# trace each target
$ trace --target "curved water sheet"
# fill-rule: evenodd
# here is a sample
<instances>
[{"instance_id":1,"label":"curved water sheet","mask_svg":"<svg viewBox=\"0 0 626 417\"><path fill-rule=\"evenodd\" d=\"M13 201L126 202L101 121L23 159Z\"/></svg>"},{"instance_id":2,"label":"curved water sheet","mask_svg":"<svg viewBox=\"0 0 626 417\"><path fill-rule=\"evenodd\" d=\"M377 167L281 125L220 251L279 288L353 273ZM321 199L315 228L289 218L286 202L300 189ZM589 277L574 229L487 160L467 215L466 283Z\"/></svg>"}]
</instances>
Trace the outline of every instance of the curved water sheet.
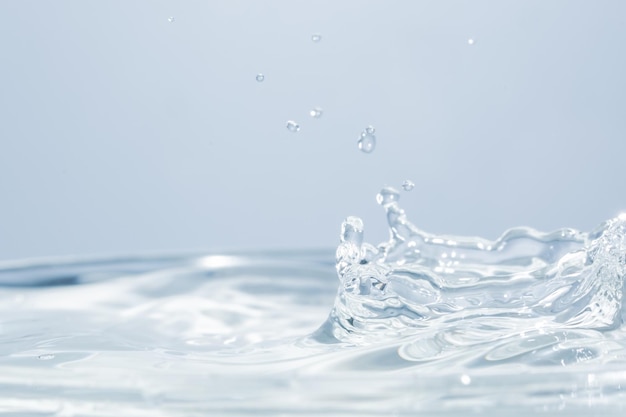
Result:
<instances>
[{"instance_id":1,"label":"curved water sheet","mask_svg":"<svg viewBox=\"0 0 626 417\"><path fill-rule=\"evenodd\" d=\"M602 405L621 414L626 375L626 335L623 324L626 314L623 300L626 265L626 214L610 220L588 234L567 228L546 234L529 228L510 229L494 242L474 237L438 236L422 231L409 221L399 202L399 191L386 187L376 198L386 212L391 238L377 247L364 242L363 222L357 217L348 217L342 225L341 240L336 255L340 286L330 317L315 336L321 342L371 348L355 355L349 365L356 367L358 363L428 381L435 385L446 375L473 389L460 394L451 386L454 392L443 405L464 403L474 410L493 410L515 406L518 412L567 410L566 414L579 413L583 415Z\"/></svg>"},{"instance_id":2,"label":"curved water sheet","mask_svg":"<svg viewBox=\"0 0 626 417\"><path fill-rule=\"evenodd\" d=\"M398 192L385 188L378 197L389 218L391 240L376 247L363 242L363 224L357 217L344 221L336 264L330 251L283 252L218 255L193 254L144 257L85 259L59 259L1 263L0 273L0 413L17 416L204 416L208 415L335 416L391 416L485 414L522 415L625 415L626 339L623 328L624 218L612 219L590 234L567 230L546 234L527 229L513 229L497 241L428 235L411 224L398 204Z\"/></svg>"},{"instance_id":3,"label":"curved water sheet","mask_svg":"<svg viewBox=\"0 0 626 417\"><path fill-rule=\"evenodd\" d=\"M342 225L341 241L337 251L337 269L341 284L333 315L336 325L334 335L341 340L369 341L425 331L439 330L443 324L448 330L469 325L479 328L486 326L490 335L495 330L505 331L514 327L516 331L540 330L545 332L576 329L611 330L621 327L624 311L622 300L626 267L626 214L608 221L590 235L567 229L545 234L528 228L511 229L495 241L474 238L431 235L415 227L398 204L399 192L387 187L376 198L386 211L391 234L390 240L376 248L363 242L363 226L360 218L350 217Z\"/></svg>"}]
</instances>

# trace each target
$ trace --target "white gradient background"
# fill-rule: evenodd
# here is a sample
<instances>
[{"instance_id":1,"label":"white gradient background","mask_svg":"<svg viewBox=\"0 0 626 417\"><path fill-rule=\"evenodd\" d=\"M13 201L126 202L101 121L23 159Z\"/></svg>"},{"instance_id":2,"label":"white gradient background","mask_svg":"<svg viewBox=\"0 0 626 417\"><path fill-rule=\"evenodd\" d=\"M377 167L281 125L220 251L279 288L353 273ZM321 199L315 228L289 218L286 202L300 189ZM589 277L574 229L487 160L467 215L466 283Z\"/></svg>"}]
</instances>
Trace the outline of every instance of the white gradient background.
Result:
<instances>
[{"instance_id":1,"label":"white gradient background","mask_svg":"<svg viewBox=\"0 0 626 417\"><path fill-rule=\"evenodd\" d=\"M384 216L373 197L384 184L399 186L407 177L417 183L413 192L403 193L402 202L416 224L431 232L497 237L504 229L524 224L545 230L568 226L586 230L626 209L624 165L626 146L626 1L525 0L513 1L251 1L87 1L1 0L0 11L0 259L63 255L114 254L196 249L216 250L332 247L337 242L340 223L347 215L360 215L366 222L366 240L376 242L386 237ZM370 155L358 151L355 140L368 123L377 127L378 148ZM307 112L316 105L325 109L322 119L312 120ZM290 118L303 127L297 135L284 128ZM318 45L309 40L314 32L324 36ZM258 71L267 75L264 83L254 81Z\"/></svg>"}]
</instances>

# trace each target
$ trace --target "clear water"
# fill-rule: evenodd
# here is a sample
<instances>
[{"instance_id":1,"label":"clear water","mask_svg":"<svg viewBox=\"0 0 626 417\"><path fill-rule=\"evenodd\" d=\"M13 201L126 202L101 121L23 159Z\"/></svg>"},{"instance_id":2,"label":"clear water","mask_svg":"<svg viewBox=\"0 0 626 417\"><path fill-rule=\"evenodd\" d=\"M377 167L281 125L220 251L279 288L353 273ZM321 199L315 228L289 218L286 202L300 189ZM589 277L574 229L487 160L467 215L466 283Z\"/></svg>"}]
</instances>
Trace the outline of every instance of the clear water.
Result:
<instances>
[{"instance_id":1,"label":"clear water","mask_svg":"<svg viewBox=\"0 0 626 417\"><path fill-rule=\"evenodd\" d=\"M414 189L415 185L416 184L412 181L407 179L402 184L402 188L406 191L411 191Z\"/></svg>"},{"instance_id":2,"label":"clear water","mask_svg":"<svg viewBox=\"0 0 626 417\"><path fill-rule=\"evenodd\" d=\"M288 120L290 121L287 121L286 126L288 130L295 133L300 131L300 125L296 122L292 120Z\"/></svg>"},{"instance_id":3,"label":"clear water","mask_svg":"<svg viewBox=\"0 0 626 417\"><path fill-rule=\"evenodd\" d=\"M361 133L357 142L358 147L361 151L365 153L369 153L373 152L376 146L376 142L375 129L374 127L370 125L364 129Z\"/></svg>"},{"instance_id":4,"label":"clear water","mask_svg":"<svg viewBox=\"0 0 626 417\"><path fill-rule=\"evenodd\" d=\"M270 415L274 416L455 415L624 415L626 404L626 338L622 298L624 290L626 215L610 220L589 234L567 229L545 234L526 228L510 230L495 242L473 237L437 236L421 231L410 222L398 204L399 192L388 187L377 196L390 224L390 241L374 246L364 242L363 221L351 216L343 224L335 258L332 251L283 252L218 255L195 254L101 259L59 259L4 263L0 265L0 413L16 416L145 416Z\"/></svg>"},{"instance_id":5,"label":"clear water","mask_svg":"<svg viewBox=\"0 0 626 417\"><path fill-rule=\"evenodd\" d=\"M319 107L314 107L316 108L311 109L309 113L312 118L317 118L315 119L321 118L321 117L323 114L323 109Z\"/></svg>"}]
</instances>

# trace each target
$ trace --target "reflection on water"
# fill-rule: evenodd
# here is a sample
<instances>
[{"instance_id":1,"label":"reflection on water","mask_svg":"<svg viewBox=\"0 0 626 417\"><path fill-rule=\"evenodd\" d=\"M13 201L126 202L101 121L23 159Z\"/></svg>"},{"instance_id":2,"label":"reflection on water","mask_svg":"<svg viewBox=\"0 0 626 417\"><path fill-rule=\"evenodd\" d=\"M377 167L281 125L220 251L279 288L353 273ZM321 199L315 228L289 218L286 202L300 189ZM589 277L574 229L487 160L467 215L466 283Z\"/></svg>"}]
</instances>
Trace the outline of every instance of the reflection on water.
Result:
<instances>
[{"instance_id":1,"label":"reflection on water","mask_svg":"<svg viewBox=\"0 0 626 417\"><path fill-rule=\"evenodd\" d=\"M624 218L612 219L590 234L567 229L547 234L527 229L510 230L498 241L430 235L412 225L398 204L399 193L385 188L377 198L388 214L391 240L376 247L363 241L363 222L353 216L343 223L336 265L331 251L168 256L4 262L0 267L0 411L14 415L146 415L159 412L169 416L211 415L445 415L497 413L524 415L532 413L575 415L623 415L626 378L626 336L623 329Z\"/></svg>"}]
</instances>

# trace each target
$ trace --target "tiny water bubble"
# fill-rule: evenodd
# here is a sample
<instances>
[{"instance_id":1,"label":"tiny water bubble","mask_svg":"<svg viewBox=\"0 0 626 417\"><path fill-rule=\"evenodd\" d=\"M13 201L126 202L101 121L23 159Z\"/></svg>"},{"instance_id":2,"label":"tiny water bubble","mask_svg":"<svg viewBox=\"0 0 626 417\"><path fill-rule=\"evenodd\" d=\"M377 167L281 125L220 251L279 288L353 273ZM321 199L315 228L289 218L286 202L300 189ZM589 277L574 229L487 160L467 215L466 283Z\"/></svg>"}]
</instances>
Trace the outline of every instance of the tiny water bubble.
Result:
<instances>
[{"instance_id":1,"label":"tiny water bubble","mask_svg":"<svg viewBox=\"0 0 626 417\"><path fill-rule=\"evenodd\" d=\"M319 118L321 117L323 113L323 109L322 109L319 107L314 107L309 113L311 117L315 118Z\"/></svg>"},{"instance_id":2,"label":"tiny water bubble","mask_svg":"<svg viewBox=\"0 0 626 417\"><path fill-rule=\"evenodd\" d=\"M402 187L405 191L410 191L414 189L415 185L416 184L412 181L407 179L403 182Z\"/></svg>"},{"instance_id":3,"label":"tiny water bubble","mask_svg":"<svg viewBox=\"0 0 626 417\"><path fill-rule=\"evenodd\" d=\"M376 130L374 126L370 125L367 128L366 126L365 133L368 134L374 134Z\"/></svg>"},{"instance_id":4,"label":"tiny water bubble","mask_svg":"<svg viewBox=\"0 0 626 417\"><path fill-rule=\"evenodd\" d=\"M265 78L264 74L260 73L259 72L256 76L256 81L259 82L263 82Z\"/></svg>"},{"instance_id":5,"label":"tiny water bubble","mask_svg":"<svg viewBox=\"0 0 626 417\"><path fill-rule=\"evenodd\" d=\"M292 132L299 132L300 130L300 125L294 121L293 120L289 120L286 124L287 129Z\"/></svg>"},{"instance_id":6,"label":"tiny water bubble","mask_svg":"<svg viewBox=\"0 0 626 417\"><path fill-rule=\"evenodd\" d=\"M474 45L475 41L473 38L471 38L467 40L468 44L469 45Z\"/></svg>"},{"instance_id":7,"label":"tiny water bubble","mask_svg":"<svg viewBox=\"0 0 626 417\"><path fill-rule=\"evenodd\" d=\"M321 35L316 33L311 36L311 40L316 43L319 43L321 41L322 37Z\"/></svg>"},{"instance_id":8,"label":"tiny water bubble","mask_svg":"<svg viewBox=\"0 0 626 417\"><path fill-rule=\"evenodd\" d=\"M53 354L43 354L38 356L38 359L43 361L55 359L55 355Z\"/></svg>"},{"instance_id":9,"label":"tiny water bubble","mask_svg":"<svg viewBox=\"0 0 626 417\"><path fill-rule=\"evenodd\" d=\"M168 22L173 23L175 22L175 17L172 16L168 18Z\"/></svg>"}]
</instances>

